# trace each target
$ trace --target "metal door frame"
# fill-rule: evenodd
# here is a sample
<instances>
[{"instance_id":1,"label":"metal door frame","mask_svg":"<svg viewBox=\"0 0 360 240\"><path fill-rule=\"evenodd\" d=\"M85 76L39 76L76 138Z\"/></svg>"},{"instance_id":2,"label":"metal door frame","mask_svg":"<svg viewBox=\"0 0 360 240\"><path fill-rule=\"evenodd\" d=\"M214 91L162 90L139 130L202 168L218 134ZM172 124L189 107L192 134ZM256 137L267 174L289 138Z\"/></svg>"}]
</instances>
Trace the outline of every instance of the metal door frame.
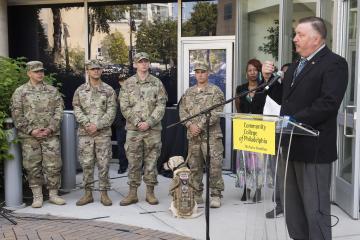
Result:
<instances>
[{"instance_id":1,"label":"metal door frame","mask_svg":"<svg viewBox=\"0 0 360 240\"><path fill-rule=\"evenodd\" d=\"M360 131L356 131L360 128L360 121L357 121L357 113L360 112L360 98L359 89L360 85L357 81L360 79L359 70L359 53L360 49L359 42L359 30L357 32L355 48L349 48L348 30L349 24L349 1L337 1L336 10L336 22L337 24L335 33L334 49L337 53L343 56L348 60L349 68L357 66L354 77L355 77L354 86L354 105L347 105L346 101L339 112L338 123L338 129L344 131L338 131L338 141L339 157L342 157L342 147L345 143L343 139L348 138L352 139L352 170L351 183L348 182L340 176L340 163L338 160L334 165L333 192L332 200L348 214L355 219L359 219L359 178L360 166L359 162L360 156ZM351 67L352 52L356 48L355 65ZM357 23L359 27L359 13L360 5L358 2L357 11ZM353 132L346 132L346 128L351 128ZM353 113L347 112L352 109ZM348 89L352 86L350 85Z\"/></svg>"},{"instance_id":2,"label":"metal door frame","mask_svg":"<svg viewBox=\"0 0 360 240\"><path fill-rule=\"evenodd\" d=\"M189 86L189 50L202 49L226 49L226 94L225 99L231 98L233 93L233 72L234 52L235 36L211 36L209 37L184 37L180 39L181 45L181 49L179 66L178 77L178 101ZM231 138L232 134L231 130L232 128L231 119L225 119L225 127L226 131L225 138L225 157L223 165L224 169L230 170L232 166L231 155L232 157L232 140ZM227 104L224 108L224 112L228 113L232 112L232 104Z\"/></svg>"}]
</instances>

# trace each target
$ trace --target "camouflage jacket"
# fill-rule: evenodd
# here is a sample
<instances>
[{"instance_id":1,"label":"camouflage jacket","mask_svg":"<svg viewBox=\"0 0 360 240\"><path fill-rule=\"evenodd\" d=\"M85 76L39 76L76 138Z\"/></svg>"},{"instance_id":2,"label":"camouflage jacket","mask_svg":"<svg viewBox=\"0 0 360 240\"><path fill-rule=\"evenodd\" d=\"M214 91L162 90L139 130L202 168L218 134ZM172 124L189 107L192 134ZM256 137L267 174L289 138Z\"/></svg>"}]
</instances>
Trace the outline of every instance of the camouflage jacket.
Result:
<instances>
[{"instance_id":1,"label":"camouflage jacket","mask_svg":"<svg viewBox=\"0 0 360 240\"><path fill-rule=\"evenodd\" d=\"M94 123L98 130L98 134L102 136L111 136L111 126L114 120L116 111L116 96L115 92L112 87L103 82L101 82L99 86L94 88L89 83L85 83L78 87L74 94L73 100L73 104L74 112L76 119L79 124L78 135L88 135L85 128L89 123Z\"/></svg>"},{"instance_id":2,"label":"camouflage jacket","mask_svg":"<svg viewBox=\"0 0 360 240\"><path fill-rule=\"evenodd\" d=\"M167 94L165 89L163 85L159 79L149 74L147 78L143 81L140 80L136 74L125 81L124 87L120 93L119 99L120 103L121 110L123 114L127 121L126 125L126 129L131 130L137 130L137 124L144 121L148 123L151 129L157 130L161 130L161 120L164 116L167 99Z\"/></svg>"},{"instance_id":3,"label":"camouflage jacket","mask_svg":"<svg viewBox=\"0 0 360 240\"><path fill-rule=\"evenodd\" d=\"M47 128L51 129L54 135L59 135L60 125L62 119L64 106L63 101L59 92L56 88L46 83L42 82L35 86L34 87L30 81L16 89L12 96L11 103L11 107L12 117L15 123L15 127L19 130L18 134L20 138L29 138L32 130L40 128Z\"/></svg>"},{"instance_id":4,"label":"camouflage jacket","mask_svg":"<svg viewBox=\"0 0 360 240\"><path fill-rule=\"evenodd\" d=\"M197 85L188 88L182 97L179 107L179 112L180 120L183 120L191 116L196 114L205 109L213 105L220 103L224 101L224 95L222 91L216 86L210 83L209 82L207 86L199 90L198 89ZM223 107L220 107L211 111L210 126L210 134L220 137L222 136L220 125L220 119L217 113L223 112ZM206 126L206 119L205 115L201 115L184 123L187 128L193 123L202 129L201 134L205 134ZM188 130L187 135L188 139L192 138Z\"/></svg>"}]
</instances>

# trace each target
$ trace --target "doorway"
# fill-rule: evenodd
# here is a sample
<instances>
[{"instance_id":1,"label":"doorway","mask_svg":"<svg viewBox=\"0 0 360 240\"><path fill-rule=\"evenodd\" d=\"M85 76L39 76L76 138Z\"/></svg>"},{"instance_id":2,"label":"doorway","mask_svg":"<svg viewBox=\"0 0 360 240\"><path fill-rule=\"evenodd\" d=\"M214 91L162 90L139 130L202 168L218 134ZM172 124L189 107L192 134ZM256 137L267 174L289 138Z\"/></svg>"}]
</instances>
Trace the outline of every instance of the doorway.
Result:
<instances>
[{"instance_id":1,"label":"doorway","mask_svg":"<svg viewBox=\"0 0 360 240\"><path fill-rule=\"evenodd\" d=\"M356 0L351 0L343 2L347 18L345 18L346 34L344 43L346 59L349 67L349 75L348 88L343 102L343 106L339 113L338 122L339 136L338 140L339 154L339 161L337 161L335 167L334 190L333 201L354 219L359 219L359 166L360 150L359 148L360 132L356 130L360 128L360 122L356 120L357 112L360 112L359 107L360 96L359 95L359 83L355 80L359 79L358 64L359 53L358 24L358 11L359 7Z\"/></svg>"},{"instance_id":2,"label":"doorway","mask_svg":"<svg viewBox=\"0 0 360 240\"><path fill-rule=\"evenodd\" d=\"M196 83L193 66L196 61L204 61L208 63L210 67L209 82L218 86L223 92L226 100L232 97L233 81L233 57L235 37L233 36L224 36L220 37L200 37L182 38L181 43L182 58L181 63L182 69L179 69L179 78L184 81L179 81L178 88L178 101L184 93L184 91ZM232 151L231 128L232 130L231 119L223 119L224 125L224 135L225 157L223 165L223 169L231 170L231 155ZM227 104L224 108L224 113L232 113L232 104Z\"/></svg>"}]
</instances>

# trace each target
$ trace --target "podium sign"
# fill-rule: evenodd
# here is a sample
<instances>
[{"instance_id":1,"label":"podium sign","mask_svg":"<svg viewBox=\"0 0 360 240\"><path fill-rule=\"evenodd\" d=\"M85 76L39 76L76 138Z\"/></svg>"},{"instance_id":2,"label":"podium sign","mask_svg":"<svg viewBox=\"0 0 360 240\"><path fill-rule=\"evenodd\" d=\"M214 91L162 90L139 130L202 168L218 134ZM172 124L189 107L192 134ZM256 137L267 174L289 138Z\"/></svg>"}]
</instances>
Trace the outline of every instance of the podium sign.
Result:
<instances>
[{"instance_id":1,"label":"podium sign","mask_svg":"<svg viewBox=\"0 0 360 240\"><path fill-rule=\"evenodd\" d=\"M267 154L271 155L275 155L275 122L258 120L253 120L234 118L233 121L233 137L234 149Z\"/></svg>"},{"instance_id":2,"label":"podium sign","mask_svg":"<svg viewBox=\"0 0 360 240\"><path fill-rule=\"evenodd\" d=\"M286 180L289 151L293 137L319 137L319 132L308 127L304 124L293 122L286 118L280 116L228 113L222 115L227 118L231 118L233 123L233 147L237 150L235 154L236 179L235 185L239 190L240 198L246 200L246 218L246 223L244 229L240 229L238 239L255 240L270 240L289 239L285 223L284 218L266 219L266 213L270 211L275 211L276 207L274 200L281 196L286 199ZM283 207L286 211L286 201L285 199ZM245 207L245 205L239 204L239 207Z\"/></svg>"}]
</instances>

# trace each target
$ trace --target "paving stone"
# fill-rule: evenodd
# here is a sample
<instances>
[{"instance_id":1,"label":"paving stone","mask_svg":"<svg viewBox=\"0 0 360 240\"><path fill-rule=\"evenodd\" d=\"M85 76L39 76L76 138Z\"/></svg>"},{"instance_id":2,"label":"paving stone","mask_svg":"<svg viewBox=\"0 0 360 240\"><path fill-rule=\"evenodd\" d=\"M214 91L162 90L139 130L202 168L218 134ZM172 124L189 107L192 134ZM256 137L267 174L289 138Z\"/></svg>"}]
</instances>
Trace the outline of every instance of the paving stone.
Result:
<instances>
[{"instance_id":1,"label":"paving stone","mask_svg":"<svg viewBox=\"0 0 360 240\"><path fill-rule=\"evenodd\" d=\"M16 220L19 225L14 225L5 219L0 218L0 240L6 239L7 240L15 239L22 240L22 239L29 240L45 239L58 240L70 240L89 239L94 240L99 239L103 240L107 239L112 240L146 240L150 239L169 240L189 240L190 238L185 237L174 234L167 233L155 230L141 228L139 227L94 220L89 220L65 219L54 216L29 214L17 214ZM41 220L35 218L43 218Z\"/></svg>"}]
</instances>

